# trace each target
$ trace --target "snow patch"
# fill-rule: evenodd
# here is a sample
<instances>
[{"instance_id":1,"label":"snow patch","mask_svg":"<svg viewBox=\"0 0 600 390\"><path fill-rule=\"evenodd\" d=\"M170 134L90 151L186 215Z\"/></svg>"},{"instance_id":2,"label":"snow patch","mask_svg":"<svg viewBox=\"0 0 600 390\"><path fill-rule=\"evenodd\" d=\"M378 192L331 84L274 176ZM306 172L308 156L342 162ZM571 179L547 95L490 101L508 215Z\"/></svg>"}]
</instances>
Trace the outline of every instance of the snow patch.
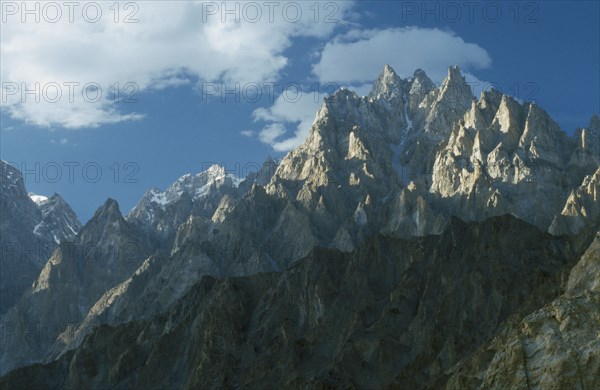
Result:
<instances>
[{"instance_id":1,"label":"snow patch","mask_svg":"<svg viewBox=\"0 0 600 390\"><path fill-rule=\"evenodd\" d=\"M74 234L72 235L77 235L78 232L74 230L70 223L67 221L65 221L67 228Z\"/></svg>"},{"instance_id":2,"label":"snow patch","mask_svg":"<svg viewBox=\"0 0 600 390\"><path fill-rule=\"evenodd\" d=\"M155 191L150 192L152 195L149 200L162 206L164 206L168 203L166 198L166 194L160 191Z\"/></svg>"},{"instance_id":3,"label":"snow patch","mask_svg":"<svg viewBox=\"0 0 600 390\"><path fill-rule=\"evenodd\" d=\"M39 206L47 201L48 201L48 197L42 195L38 195L33 193L30 193L28 194L31 200Z\"/></svg>"}]
</instances>

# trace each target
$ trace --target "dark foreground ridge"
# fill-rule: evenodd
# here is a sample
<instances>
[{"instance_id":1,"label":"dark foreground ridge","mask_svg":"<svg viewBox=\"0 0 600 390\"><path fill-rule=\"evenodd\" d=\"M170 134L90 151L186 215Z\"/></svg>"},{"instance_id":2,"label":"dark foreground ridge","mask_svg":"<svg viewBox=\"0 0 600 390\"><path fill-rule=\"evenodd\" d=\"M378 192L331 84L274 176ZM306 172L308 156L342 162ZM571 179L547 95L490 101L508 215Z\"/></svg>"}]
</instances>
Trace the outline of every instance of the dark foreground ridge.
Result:
<instances>
[{"instance_id":1,"label":"dark foreground ridge","mask_svg":"<svg viewBox=\"0 0 600 390\"><path fill-rule=\"evenodd\" d=\"M598 303L598 283L589 277L599 268L597 226L574 237L553 236L511 216L503 216L469 224L453 218L442 234L410 239L377 236L366 240L362 246L347 254L335 249L314 249L307 257L289 266L283 273L266 273L236 278L203 277L177 305L148 321L134 321L117 326L100 325L76 348L52 363L19 368L0 378L1 389L80 389L309 388L479 388L512 388L519 376L532 383L555 376L560 385L578 384L587 389L598 385L598 348L587 352L588 365L573 373L568 370L527 370L509 365L513 360L490 362L495 350L480 348L491 343L498 350L514 331L510 329L522 319L559 299L567 306L583 295ZM569 344L557 344L541 352L556 356L578 350L578 343L594 341L570 337ZM489 364L496 364L496 375L490 383L477 373ZM525 345L519 355L522 360L530 351ZM591 316L594 306L581 303ZM534 326L530 332L543 332Z\"/></svg>"}]
</instances>

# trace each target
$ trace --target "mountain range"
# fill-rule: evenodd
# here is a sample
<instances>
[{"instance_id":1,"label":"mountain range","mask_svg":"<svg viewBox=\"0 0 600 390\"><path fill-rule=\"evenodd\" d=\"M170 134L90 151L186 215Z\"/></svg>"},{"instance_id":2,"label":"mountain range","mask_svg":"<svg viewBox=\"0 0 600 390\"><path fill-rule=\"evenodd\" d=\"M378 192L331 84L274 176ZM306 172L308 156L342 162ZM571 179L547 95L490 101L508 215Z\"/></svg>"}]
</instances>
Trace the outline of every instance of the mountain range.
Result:
<instances>
[{"instance_id":1,"label":"mountain range","mask_svg":"<svg viewBox=\"0 0 600 390\"><path fill-rule=\"evenodd\" d=\"M177 179L166 191L151 188L126 216L110 198L83 227L59 194L47 199L26 193L22 176L14 167L2 162L2 296L9 297L2 303L0 372L2 387L130 388L265 387L308 388L521 388L590 388L600 385L599 301L600 155L600 118L595 115L569 138L540 106L489 90L475 98L458 67L452 67L438 88L422 69L404 80L386 65L367 97L343 88L325 99L303 144L278 161L268 158L258 172L240 179L219 166ZM50 246L43 256L3 249L16 242L27 247L39 243Z\"/></svg>"}]
</instances>

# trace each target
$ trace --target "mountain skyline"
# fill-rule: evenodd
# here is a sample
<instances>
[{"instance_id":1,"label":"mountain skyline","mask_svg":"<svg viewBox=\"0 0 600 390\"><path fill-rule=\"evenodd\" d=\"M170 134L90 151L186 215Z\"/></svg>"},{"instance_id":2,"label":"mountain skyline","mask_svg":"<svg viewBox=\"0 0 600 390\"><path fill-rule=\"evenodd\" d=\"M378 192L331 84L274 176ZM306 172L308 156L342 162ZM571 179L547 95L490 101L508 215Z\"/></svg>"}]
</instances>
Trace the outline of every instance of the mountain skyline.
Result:
<instances>
[{"instance_id":1,"label":"mountain skyline","mask_svg":"<svg viewBox=\"0 0 600 390\"><path fill-rule=\"evenodd\" d=\"M203 18L202 5L172 6L169 15L174 24L180 23L183 29L173 32L160 23L161 3L140 1L136 24L114 24L109 8L104 9L101 24L106 34L97 35L90 23L45 23L20 23L19 13L3 22L2 48L35 47L57 60L50 62L39 59L36 70L18 65L29 60L26 52L18 50L2 58L3 97L0 130L0 158L16 163L25 174L28 191L48 195L58 191L71 205L84 222L107 197L117 198L128 211L150 187L165 188L183 174L202 172L217 162L240 177L260 165L270 155L280 159L291 146L301 144L324 97L343 85L366 95L383 64L389 63L404 79L420 66L438 86L444 79L447 67L458 63L470 82L481 82L476 89L497 86L503 93L541 105L569 135L579 127L587 126L590 116L600 110L600 88L597 28L598 3L578 1L577 6L561 2L523 3L517 8L499 2L500 16L496 18L494 5L470 10L459 4L459 17L453 17L455 9L440 3L429 9L418 3L396 3L331 2L338 8L321 9L316 24L313 10L306 8L298 30L278 15L276 22L236 23L231 17L221 24L221 13ZM116 83L135 82L137 103L108 104L117 111L105 111L103 102L84 104L75 103L37 104L17 104L21 94L9 95L9 85L46 80L101 84L104 92ZM202 40L210 33L226 34L230 46L215 46L212 59L216 68L207 67L195 46L185 57L183 49L167 40L147 40L148 31L186 38L190 34ZM239 32L268 42L270 50L247 53ZM95 38L87 46L51 37L69 35L75 27ZM112 42L129 43L133 37L138 40L132 47L145 48L137 52L141 62ZM227 56L258 64L269 64L262 75L253 66L244 71L239 62L226 60ZM233 88L240 82L240 93L227 95L224 103L215 88ZM300 86L303 98L297 101L291 86L287 98L281 94L286 85ZM247 88L256 82L264 94L256 101ZM272 26L286 39L278 42L266 39ZM133 113L144 117L115 123L102 123ZM103 53L120 65L108 68L98 56ZM324 23L324 19L334 11L335 23ZM24 36L36 37L33 43L21 42ZM282 84L270 93L269 82ZM70 58L90 58L85 65ZM584 54L586 61L568 61ZM132 37L123 38L121 27Z\"/></svg>"},{"instance_id":2,"label":"mountain skyline","mask_svg":"<svg viewBox=\"0 0 600 390\"><path fill-rule=\"evenodd\" d=\"M272 160L269 171L262 174L270 176L274 175L278 162L268 155L261 164L255 163L247 163L242 166L236 162L235 169L228 169L226 164L211 163L206 169L207 163L203 163L205 169L197 173L187 173L181 176L167 188L165 192L155 187L145 190L144 199L148 196L159 204L173 201L173 194L176 190L178 183L184 183L193 179L199 183L191 186L195 191L200 185L199 191L206 192L211 185L215 185L217 181L224 181L228 180L236 187L245 180L256 180L256 175L265 170L265 164ZM580 140L583 132L588 132L587 145L595 150L600 150L600 137L597 130L600 126L600 121L597 114L593 114L586 127L580 127L569 137L575 142L585 142ZM401 176L401 180L410 180L416 173L416 168L409 165L399 168L397 173ZM68 163L61 167L54 162L49 165L62 175L62 168L72 176L79 164ZM38 205L42 204L48 200L47 196L30 192L29 197ZM380 80L385 79L389 73L393 77L398 77L393 69L386 64L380 76ZM467 91L466 95L472 95L472 87L467 81L464 86L452 87L460 92ZM412 78L406 80L422 78L429 79L426 73L420 69L416 69ZM457 65L449 68L446 84L450 79L454 68L457 72L458 78L463 77ZM480 98L500 92L492 88L488 91L482 91ZM26 172L25 178L28 173L38 177L45 168L38 168L33 171ZM96 168L98 164L88 164L84 166L84 173L90 167ZM434 172L419 172L418 174L431 176ZM407 125L412 127L412 122L406 116ZM377 93L389 94L385 89ZM129 211L134 212L137 206L133 206ZM461 96L453 96L452 99L461 99ZM19 167L4 161L2 162L9 164L18 169ZM561 128L558 131L567 135ZM435 88L433 82L430 88ZM443 83L437 87L443 88ZM373 90L378 88L376 83ZM403 115L408 116L407 111ZM197 196L191 193L192 197ZM391 96L386 96L387 100ZM519 104L523 104L522 99ZM112 173L117 174L116 170ZM402 147L406 145L398 145Z\"/></svg>"}]
</instances>

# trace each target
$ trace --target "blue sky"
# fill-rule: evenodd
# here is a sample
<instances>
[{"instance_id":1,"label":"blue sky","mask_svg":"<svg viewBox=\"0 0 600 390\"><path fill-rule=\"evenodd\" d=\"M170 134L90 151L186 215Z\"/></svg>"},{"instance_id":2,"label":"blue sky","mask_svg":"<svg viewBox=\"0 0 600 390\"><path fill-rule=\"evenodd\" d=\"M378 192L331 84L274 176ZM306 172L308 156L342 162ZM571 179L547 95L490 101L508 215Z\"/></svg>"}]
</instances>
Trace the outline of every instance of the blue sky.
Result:
<instances>
[{"instance_id":1,"label":"blue sky","mask_svg":"<svg viewBox=\"0 0 600 390\"><path fill-rule=\"evenodd\" d=\"M149 187L165 188L184 173L203 171L213 163L221 163L240 176L257 166L269 155L279 157L303 140L322 98L336 86L350 86L364 95L386 62L405 78L420 66L438 83L449 65L459 64L477 88L495 85L504 92L540 104L568 133L587 124L591 115L600 113L600 9L597 1L495 2L276 2L277 7L269 10L263 2L226 4L231 13L223 13L222 2L149 2L120 3L118 15L111 2L102 3L102 15L94 21L94 9L82 2L73 10L71 22L67 10L40 9L24 15L19 2L2 2L1 47L2 106L0 130L0 157L24 168L27 190L40 194L61 193L85 222L108 196L118 200L124 213L130 209ZM94 103L96 90L87 88L86 102L80 87L95 82L104 94ZM40 91L23 96L23 82L30 89L37 81ZM120 101L111 93L119 83ZM232 91L222 98L219 91L224 87ZM56 83L63 95L56 99ZM73 100L69 95L69 85L73 85Z\"/></svg>"}]
</instances>

